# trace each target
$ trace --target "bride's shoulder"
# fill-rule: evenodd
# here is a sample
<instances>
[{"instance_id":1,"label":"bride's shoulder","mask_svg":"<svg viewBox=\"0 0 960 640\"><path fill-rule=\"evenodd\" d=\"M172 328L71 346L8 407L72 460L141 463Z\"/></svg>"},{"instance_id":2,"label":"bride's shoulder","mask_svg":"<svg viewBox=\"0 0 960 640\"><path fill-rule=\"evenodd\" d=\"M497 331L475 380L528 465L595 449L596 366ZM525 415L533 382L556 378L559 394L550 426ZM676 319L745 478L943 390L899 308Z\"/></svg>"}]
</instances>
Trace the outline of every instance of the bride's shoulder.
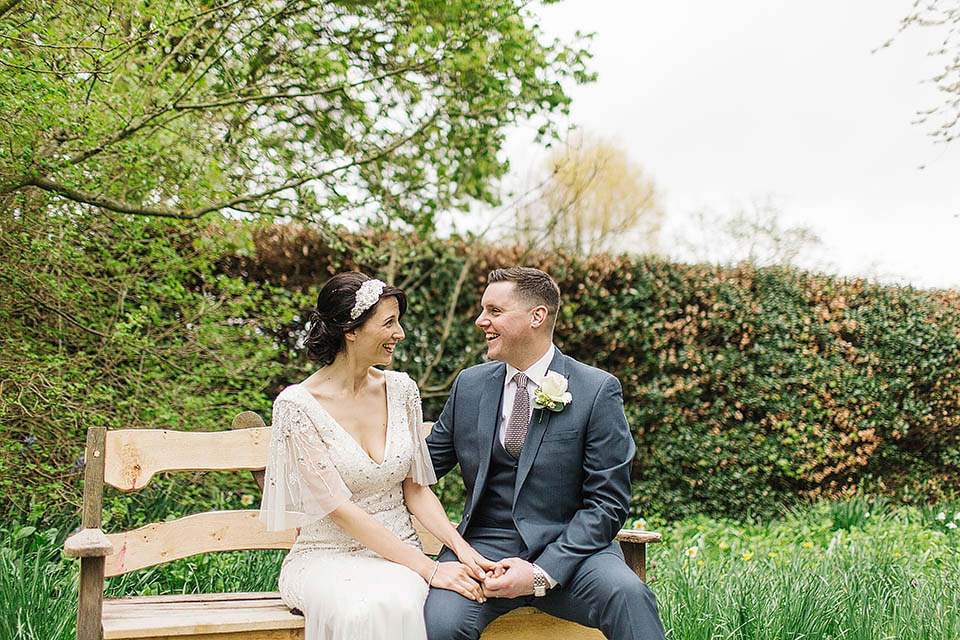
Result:
<instances>
[{"instance_id":1,"label":"bride's shoulder","mask_svg":"<svg viewBox=\"0 0 960 640\"><path fill-rule=\"evenodd\" d=\"M391 382L399 388L408 389L415 391L419 391L416 382L406 372L394 370L384 370L383 373Z\"/></svg>"},{"instance_id":2,"label":"bride's shoulder","mask_svg":"<svg viewBox=\"0 0 960 640\"><path fill-rule=\"evenodd\" d=\"M412 378L405 372L403 371L388 369L384 369L386 370L382 370L383 375L390 379L394 382L402 383L413 382Z\"/></svg>"},{"instance_id":3,"label":"bride's shoulder","mask_svg":"<svg viewBox=\"0 0 960 640\"><path fill-rule=\"evenodd\" d=\"M276 397L273 404L282 403L289 403L301 405L303 404L304 396L303 394L308 393L300 383L295 383L284 388Z\"/></svg>"}]
</instances>

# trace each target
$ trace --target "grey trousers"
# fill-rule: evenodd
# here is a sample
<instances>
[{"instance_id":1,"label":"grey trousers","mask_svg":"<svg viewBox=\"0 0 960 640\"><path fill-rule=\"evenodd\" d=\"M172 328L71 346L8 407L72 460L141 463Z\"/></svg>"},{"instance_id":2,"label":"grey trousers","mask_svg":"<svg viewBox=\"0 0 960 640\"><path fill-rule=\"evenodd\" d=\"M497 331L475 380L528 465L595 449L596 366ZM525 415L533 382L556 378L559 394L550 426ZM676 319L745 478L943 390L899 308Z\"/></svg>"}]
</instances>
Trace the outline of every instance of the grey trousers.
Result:
<instances>
[{"instance_id":1,"label":"grey trousers","mask_svg":"<svg viewBox=\"0 0 960 640\"><path fill-rule=\"evenodd\" d=\"M532 606L552 615L598 629L608 638L615 640L664 640L665 636L658 612L654 594L625 563L618 543L614 542L608 548L589 557L583 561L569 583L549 589L545 597L528 596L510 599L492 598L481 604L448 590L431 588L425 606L425 617L429 640L477 640L485 627L497 617L521 606ZM526 558L526 549L517 533L511 529L469 529L465 537L478 552L493 561L512 556ZM457 557L448 549L444 549L439 556L440 561L455 561Z\"/></svg>"}]
</instances>

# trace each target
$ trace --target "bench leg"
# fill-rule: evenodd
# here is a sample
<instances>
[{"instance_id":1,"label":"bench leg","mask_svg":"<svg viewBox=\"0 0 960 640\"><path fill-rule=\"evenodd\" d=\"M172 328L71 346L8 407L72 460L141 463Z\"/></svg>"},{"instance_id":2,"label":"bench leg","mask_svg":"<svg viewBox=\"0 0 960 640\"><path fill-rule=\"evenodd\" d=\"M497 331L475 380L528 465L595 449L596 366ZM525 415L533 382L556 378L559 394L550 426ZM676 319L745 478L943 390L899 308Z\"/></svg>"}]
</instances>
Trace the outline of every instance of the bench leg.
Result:
<instances>
[{"instance_id":1,"label":"bench leg","mask_svg":"<svg viewBox=\"0 0 960 640\"><path fill-rule=\"evenodd\" d=\"M102 640L102 612L105 558L100 557L81 558L79 598L76 633L76 640Z\"/></svg>"},{"instance_id":2,"label":"bench leg","mask_svg":"<svg viewBox=\"0 0 960 640\"><path fill-rule=\"evenodd\" d=\"M646 582L646 543L640 542L622 543L621 547L623 551L625 559L629 567L639 576L642 581Z\"/></svg>"}]
</instances>

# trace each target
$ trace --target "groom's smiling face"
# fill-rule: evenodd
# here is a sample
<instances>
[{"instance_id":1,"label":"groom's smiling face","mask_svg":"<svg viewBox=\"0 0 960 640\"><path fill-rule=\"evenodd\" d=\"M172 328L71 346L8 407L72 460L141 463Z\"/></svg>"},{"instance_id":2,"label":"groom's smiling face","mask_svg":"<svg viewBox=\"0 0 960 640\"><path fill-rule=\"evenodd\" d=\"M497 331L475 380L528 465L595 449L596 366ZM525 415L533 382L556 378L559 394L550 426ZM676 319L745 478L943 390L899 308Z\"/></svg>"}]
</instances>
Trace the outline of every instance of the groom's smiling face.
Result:
<instances>
[{"instance_id":1,"label":"groom's smiling face","mask_svg":"<svg viewBox=\"0 0 960 640\"><path fill-rule=\"evenodd\" d=\"M525 352L530 349L532 334L532 313L529 305L515 294L515 283L508 281L489 283L481 299L481 312L475 323L484 332L488 358L508 363L519 368L518 363L523 363L527 359Z\"/></svg>"}]
</instances>

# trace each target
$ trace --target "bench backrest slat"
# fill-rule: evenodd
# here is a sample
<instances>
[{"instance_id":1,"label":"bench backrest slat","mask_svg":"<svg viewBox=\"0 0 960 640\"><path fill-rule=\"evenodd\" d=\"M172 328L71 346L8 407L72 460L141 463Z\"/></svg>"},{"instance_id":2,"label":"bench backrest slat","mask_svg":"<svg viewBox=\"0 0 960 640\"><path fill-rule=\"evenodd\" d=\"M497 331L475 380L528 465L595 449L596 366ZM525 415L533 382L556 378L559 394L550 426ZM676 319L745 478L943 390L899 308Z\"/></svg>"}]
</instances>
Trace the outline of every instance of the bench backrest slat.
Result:
<instances>
[{"instance_id":1,"label":"bench backrest slat","mask_svg":"<svg viewBox=\"0 0 960 640\"><path fill-rule=\"evenodd\" d=\"M205 512L166 522L150 524L134 530L106 535L114 547L114 552L106 558L105 577L111 577L182 558L207 552L261 549L291 549L297 535L296 528L272 533L267 531L258 519L258 510L234 510ZM443 545L414 518L414 525L421 539L425 553L436 555Z\"/></svg>"},{"instance_id":2,"label":"bench backrest slat","mask_svg":"<svg viewBox=\"0 0 960 640\"><path fill-rule=\"evenodd\" d=\"M135 530L106 535L114 546L114 553L106 558L105 577L111 577L170 561L212 551L229 551L259 549L290 549L298 533L295 528L277 532L268 532L258 518L258 510L246 510L205 512L170 521L150 524Z\"/></svg>"},{"instance_id":3,"label":"bench backrest slat","mask_svg":"<svg viewBox=\"0 0 960 640\"><path fill-rule=\"evenodd\" d=\"M142 489L155 473L169 471L257 470L265 467L268 454L271 429L266 427L215 432L190 432L167 430L135 429L107 431L105 472L105 482L123 491Z\"/></svg>"}]
</instances>

